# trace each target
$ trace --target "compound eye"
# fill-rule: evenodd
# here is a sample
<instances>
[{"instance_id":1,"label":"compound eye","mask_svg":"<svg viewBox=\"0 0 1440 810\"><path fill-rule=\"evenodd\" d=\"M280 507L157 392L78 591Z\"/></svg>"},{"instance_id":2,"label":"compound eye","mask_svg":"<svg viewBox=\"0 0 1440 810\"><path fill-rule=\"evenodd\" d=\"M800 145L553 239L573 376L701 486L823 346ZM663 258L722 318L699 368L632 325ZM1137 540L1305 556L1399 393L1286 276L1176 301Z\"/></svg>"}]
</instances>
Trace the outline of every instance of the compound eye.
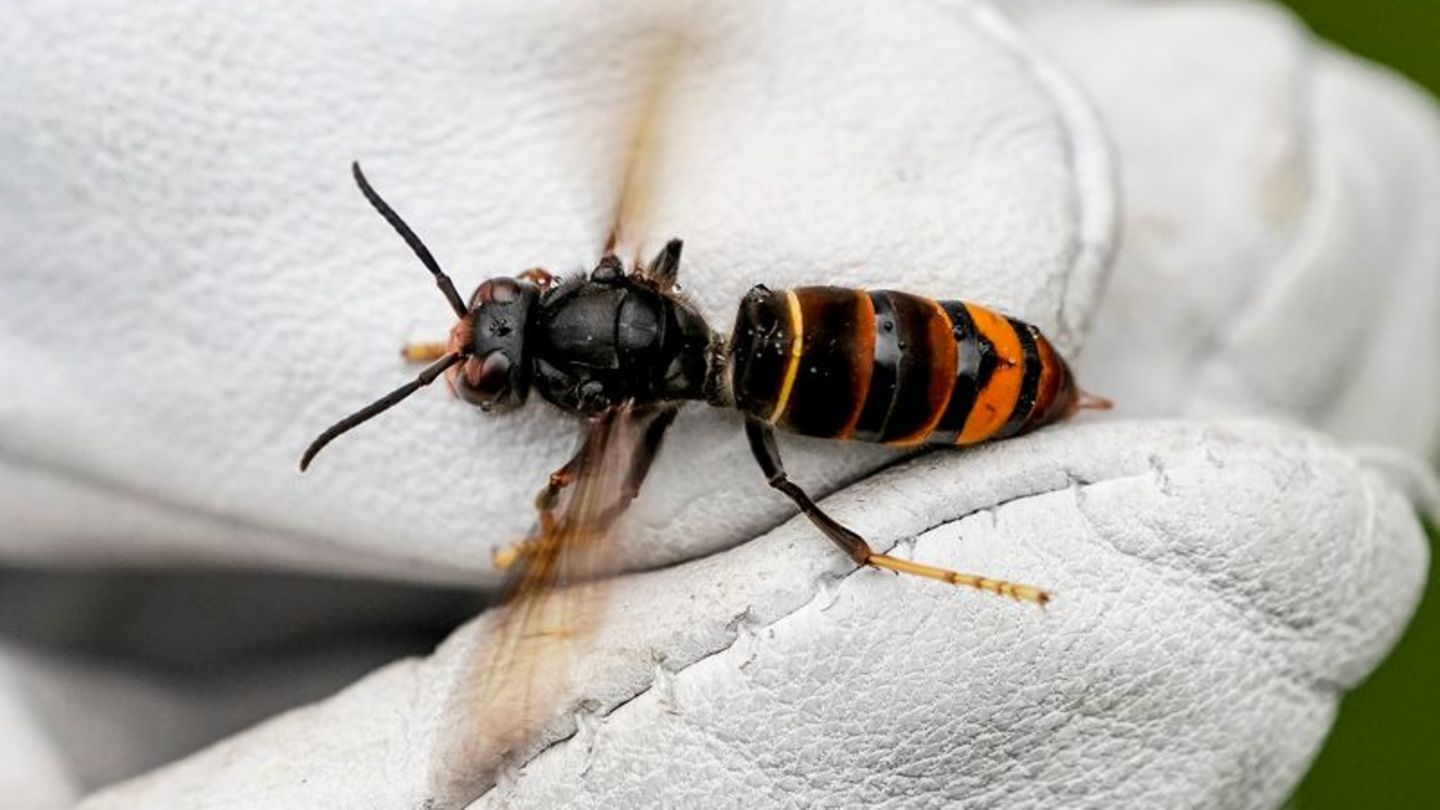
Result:
<instances>
[{"instance_id":1,"label":"compound eye","mask_svg":"<svg viewBox=\"0 0 1440 810\"><path fill-rule=\"evenodd\" d=\"M478 370L468 382L477 395L485 399L494 399L508 387L510 380L511 362L502 352L497 351L489 354L480 365Z\"/></svg>"},{"instance_id":2,"label":"compound eye","mask_svg":"<svg viewBox=\"0 0 1440 810\"><path fill-rule=\"evenodd\" d=\"M496 303L503 304L512 302L520 296L521 290L519 284L513 280L508 278L494 279L491 284L490 300Z\"/></svg>"},{"instance_id":3,"label":"compound eye","mask_svg":"<svg viewBox=\"0 0 1440 810\"><path fill-rule=\"evenodd\" d=\"M471 306L490 303L505 304L512 302L520 296L521 289L518 283L508 278L499 278L484 281L476 290L472 297Z\"/></svg>"}]
</instances>

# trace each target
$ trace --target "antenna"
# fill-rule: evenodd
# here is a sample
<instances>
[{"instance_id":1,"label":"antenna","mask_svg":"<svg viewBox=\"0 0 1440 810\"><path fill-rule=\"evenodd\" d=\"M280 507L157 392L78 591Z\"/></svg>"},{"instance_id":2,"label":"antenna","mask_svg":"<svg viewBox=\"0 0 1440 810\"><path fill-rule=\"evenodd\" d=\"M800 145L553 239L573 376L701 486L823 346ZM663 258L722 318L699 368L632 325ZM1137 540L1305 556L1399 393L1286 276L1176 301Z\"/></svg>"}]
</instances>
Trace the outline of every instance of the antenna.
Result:
<instances>
[{"instance_id":1,"label":"antenna","mask_svg":"<svg viewBox=\"0 0 1440 810\"><path fill-rule=\"evenodd\" d=\"M403 239L423 264L435 278L437 284L458 317L466 317L467 307L448 276L444 273L428 249L414 232L403 220L378 194L370 185L357 162L352 162L352 174L362 193L370 203Z\"/></svg>"},{"instance_id":2,"label":"antenna","mask_svg":"<svg viewBox=\"0 0 1440 810\"><path fill-rule=\"evenodd\" d=\"M449 368L463 359L466 355L460 351L446 355L422 371L417 378L384 396L370 405L344 418L320 434L306 450L300 462L300 470L304 472L318 453L335 438L394 406L419 389L430 384Z\"/></svg>"}]
</instances>

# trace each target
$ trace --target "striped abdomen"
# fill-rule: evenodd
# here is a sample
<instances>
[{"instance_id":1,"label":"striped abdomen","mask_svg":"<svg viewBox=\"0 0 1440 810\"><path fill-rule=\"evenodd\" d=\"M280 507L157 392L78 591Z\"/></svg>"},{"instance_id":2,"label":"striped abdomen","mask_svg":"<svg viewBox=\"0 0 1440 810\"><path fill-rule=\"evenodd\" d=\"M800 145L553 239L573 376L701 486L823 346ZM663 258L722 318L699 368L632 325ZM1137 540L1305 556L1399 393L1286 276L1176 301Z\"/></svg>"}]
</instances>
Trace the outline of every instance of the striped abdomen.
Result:
<instances>
[{"instance_id":1,"label":"striped abdomen","mask_svg":"<svg viewBox=\"0 0 1440 810\"><path fill-rule=\"evenodd\" d=\"M811 436L904 444L968 444L1012 436L1062 418L1074 410L1078 396L1068 367L1037 328L971 303L937 300L889 290L870 291L831 287L811 287L774 291L756 286L742 302L729 347L731 383L736 407L783 429Z\"/></svg>"}]
</instances>

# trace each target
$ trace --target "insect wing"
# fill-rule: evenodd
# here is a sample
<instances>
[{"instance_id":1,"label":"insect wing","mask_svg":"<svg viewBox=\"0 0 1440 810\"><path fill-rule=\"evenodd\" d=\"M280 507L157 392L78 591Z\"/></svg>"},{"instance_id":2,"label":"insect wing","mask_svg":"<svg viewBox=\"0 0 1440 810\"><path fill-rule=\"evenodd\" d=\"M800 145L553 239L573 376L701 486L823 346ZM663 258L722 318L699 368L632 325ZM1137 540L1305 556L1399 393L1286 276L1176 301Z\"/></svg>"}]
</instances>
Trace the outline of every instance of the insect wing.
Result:
<instances>
[{"instance_id":1,"label":"insect wing","mask_svg":"<svg viewBox=\"0 0 1440 810\"><path fill-rule=\"evenodd\" d=\"M489 769L544 742L539 736L561 712L568 711L577 687L573 665L604 618L606 588L595 579L604 573L612 555L619 521L628 502L637 462L644 459L647 425L654 421L653 413L624 406L593 420L587 428L570 487L563 491L551 518L543 518L519 548L502 603L488 615L491 630L482 637L458 683L456 714L465 720L450 756L455 771L484 780Z\"/></svg>"},{"instance_id":2,"label":"insect wing","mask_svg":"<svg viewBox=\"0 0 1440 810\"><path fill-rule=\"evenodd\" d=\"M670 111L670 103L677 77L677 66L686 41L678 35L670 35L648 59L645 85L625 143L622 173L611 219L611 226L603 246L603 255L615 255L617 249L626 249L635 254L634 265L639 265L639 253L644 247L637 236L648 216L657 181L656 175L660 169L663 141L661 134Z\"/></svg>"}]
</instances>

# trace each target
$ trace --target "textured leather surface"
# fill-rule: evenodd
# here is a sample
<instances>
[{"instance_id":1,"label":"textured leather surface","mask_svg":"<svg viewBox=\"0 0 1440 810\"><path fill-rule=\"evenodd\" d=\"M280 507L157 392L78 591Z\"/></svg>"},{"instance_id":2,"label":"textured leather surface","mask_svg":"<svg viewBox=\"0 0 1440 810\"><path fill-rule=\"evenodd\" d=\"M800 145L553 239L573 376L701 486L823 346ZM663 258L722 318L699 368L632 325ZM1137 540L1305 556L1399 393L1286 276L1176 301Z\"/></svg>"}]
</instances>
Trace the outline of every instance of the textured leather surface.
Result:
<instances>
[{"instance_id":1,"label":"textured leather surface","mask_svg":"<svg viewBox=\"0 0 1440 810\"><path fill-rule=\"evenodd\" d=\"M327 701L291 713L88 802L90 808L153 806L413 807L462 805L495 773L502 781L478 806L727 806L900 803L978 806L1277 806L1301 774L1333 718L1339 693L1356 684L1393 643L1422 586L1427 549L1409 506L1395 490L1331 443L1294 430L1249 423L1115 422L1047 432L971 453L932 455L866 479L825 502L838 517L907 557L1044 584L1058 595L1046 609L851 567L798 519L735 549L668 569L610 580L612 611L574 671L544 738L561 739L519 771L470 753L506 719L467 712L468 664L489 626L484 618L461 629L430 658L396 662Z\"/></svg>"},{"instance_id":2,"label":"textured leather surface","mask_svg":"<svg viewBox=\"0 0 1440 810\"><path fill-rule=\"evenodd\" d=\"M636 510L624 566L675 565L613 580L608 616L526 749L501 760L484 740L499 722L459 700L493 616L466 624L431 656L396 661L338 693L89 799L87 807L225 807L746 805L1279 806L1321 743L1343 692L1364 678L1402 630L1421 590L1427 550L1405 496L1434 497L1435 401L1430 373L1394 362L1434 350L1438 172L1433 108L1394 80L1317 46L1288 19L1254 3L1014 2L1010 22L982 3L918 1L847 6L798 1L709 12L666 139L664 181L643 230L687 239L684 289L720 325L748 285L832 282L974 297L1037 322L1080 356L1085 386L1117 398L1120 411L973 452L929 455L844 486L895 459L875 449L782 439L791 470L841 517L900 555L1045 585L1058 595L1046 611L853 567L763 485L728 414L687 411ZM434 390L335 445L303 479L293 463L313 432L404 379L398 344L444 333L447 312L420 268L348 184L345 162L356 157L462 284L536 264L576 271L594 259L647 52L669 23L651 4L436 3L360 13L351 4L248 4L244 11L161 0L138 6L74 9L18 2L0 12L0 93L3 285L0 301L0 556L47 566L245 564L429 582L494 583L489 551L525 528L529 495L571 448L572 426L542 408L492 420ZM8 794L55 807L192 739L343 670L340 658L284 660L239 687L199 694L136 671L0 649L0 783ZM1287 418L1310 429L1215 418L1237 414ZM1112 240L1123 194L1123 242ZM1113 251L1114 284L1099 296Z\"/></svg>"},{"instance_id":3,"label":"textured leather surface","mask_svg":"<svg viewBox=\"0 0 1440 810\"><path fill-rule=\"evenodd\" d=\"M1089 384L1116 396L1132 414L1206 416L1263 413L1316 425L1338 436L1440 461L1440 233L1432 226L1440 217L1440 120L1428 96L1392 74L1314 41L1285 10L1253 2L1125 2L1033 3L1021 7L1021 22L1092 94L1117 143L1123 206L1123 244L1080 371Z\"/></svg>"},{"instance_id":4,"label":"textured leather surface","mask_svg":"<svg viewBox=\"0 0 1440 810\"><path fill-rule=\"evenodd\" d=\"M667 20L656 4L525 3L438 3L357 14L350 3L261 3L221 15L184 2L157 2L77 16L47 5L10 7L8 72L31 80L10 88L5 125L16 156L0 170L17 203L0 225L11 269L0 309L0 347L16 380L0 425L0 474L27 490L6 504L3 542L12 555L50 560L62 538L68 560L134 563L187 559L492 584L491 550L524 533L534 492L574 449L574 421L543 407L492 419L435 388L330 448L303 479L294 464L315 433L415 374L397 356L404 340L444 337L451 316L420 265L356 193L347 170L355 157L463 286L540 264L565 273L589 268L604 239L623 152ZM728 329L738 299L753 283L882 286L984 301L1034 321L1074 350L1106 265L1115 214L1104 134L1070 83L1038 64L995 15L967 4L863 4L841 15L814 1L695 14L660 142L657 193L635 232L652 250L672 235L687 240L681 284L718 328ZM655 564L730 546L789 514L750 461L736 417L691 409L658 467L628 562ZM884 450L803 444L788 452L802 479L823 493L894 458Z\"/></svg>"}]
</instances>

